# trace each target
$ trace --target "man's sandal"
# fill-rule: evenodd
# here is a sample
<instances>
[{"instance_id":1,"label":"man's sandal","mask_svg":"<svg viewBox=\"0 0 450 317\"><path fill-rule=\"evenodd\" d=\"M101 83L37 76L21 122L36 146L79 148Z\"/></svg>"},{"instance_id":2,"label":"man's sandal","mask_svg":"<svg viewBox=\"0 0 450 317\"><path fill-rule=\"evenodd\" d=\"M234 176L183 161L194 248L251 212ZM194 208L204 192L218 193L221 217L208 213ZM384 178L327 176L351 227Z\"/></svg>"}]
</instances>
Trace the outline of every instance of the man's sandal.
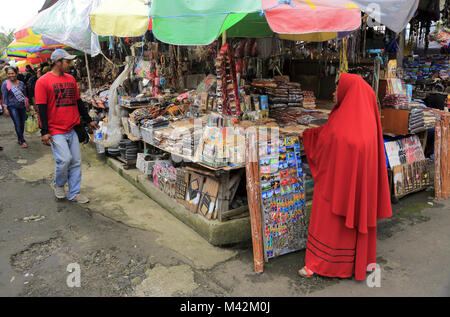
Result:
<instances>
[{"instance_id":1,"label":"man's sandal","mask_svg":"<svg viewBox=\"0 0 450 317\"><path fill-rule=\"evenodd\" d=\"M310 277L315 274L305 266L303 268L298 271L298 274L302 277L310 278Z\"/></svg>"}]
</instances>

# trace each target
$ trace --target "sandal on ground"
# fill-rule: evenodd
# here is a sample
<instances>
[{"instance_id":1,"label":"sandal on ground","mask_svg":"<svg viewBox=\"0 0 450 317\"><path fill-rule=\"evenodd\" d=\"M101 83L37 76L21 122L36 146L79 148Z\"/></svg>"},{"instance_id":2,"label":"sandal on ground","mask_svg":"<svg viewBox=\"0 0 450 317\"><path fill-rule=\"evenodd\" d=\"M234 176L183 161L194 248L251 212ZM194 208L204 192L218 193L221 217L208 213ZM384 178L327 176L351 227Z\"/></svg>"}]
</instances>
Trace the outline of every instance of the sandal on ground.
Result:
<instances>
[{"instance_id":1,"label":"sandal on ground","mask_svg":"<svg viewBox=\"0 0 450 317\"><path fill-rule=\"evenodd\" d=\"M26 142L23 142L21 145L22 148L28 148L28 146Z\"/></svg>"},{"instance_id":2,"label":"sandal on ground","mask_svg":"<svg viewBox=\"0 0 450 317\"><path fill-rule=\"evenodd\" d=\"M302 277L309 278L314 275L314 274L315 273L310 270L305 266L303 268L298 271L298 274Z\"/></svg>"}]
</instances>

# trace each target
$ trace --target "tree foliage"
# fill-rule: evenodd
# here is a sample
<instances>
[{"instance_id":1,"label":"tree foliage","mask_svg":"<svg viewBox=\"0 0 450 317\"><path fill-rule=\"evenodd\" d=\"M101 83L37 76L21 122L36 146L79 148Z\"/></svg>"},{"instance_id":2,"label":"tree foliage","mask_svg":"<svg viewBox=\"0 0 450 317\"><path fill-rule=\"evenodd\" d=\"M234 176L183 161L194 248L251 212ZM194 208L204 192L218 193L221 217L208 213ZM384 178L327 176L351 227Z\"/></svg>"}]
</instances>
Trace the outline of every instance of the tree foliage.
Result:
<instances>
[{"instance_id":1,"label":"tree foliage","mask_svg":"<svg viewBox=\"0 0 450 317\"><path fill-rule=\"evenodd\" d=\"M14 31L12 30L0 30L0 56L3 51L14 39Z\"/></svg>"}]
</instances>

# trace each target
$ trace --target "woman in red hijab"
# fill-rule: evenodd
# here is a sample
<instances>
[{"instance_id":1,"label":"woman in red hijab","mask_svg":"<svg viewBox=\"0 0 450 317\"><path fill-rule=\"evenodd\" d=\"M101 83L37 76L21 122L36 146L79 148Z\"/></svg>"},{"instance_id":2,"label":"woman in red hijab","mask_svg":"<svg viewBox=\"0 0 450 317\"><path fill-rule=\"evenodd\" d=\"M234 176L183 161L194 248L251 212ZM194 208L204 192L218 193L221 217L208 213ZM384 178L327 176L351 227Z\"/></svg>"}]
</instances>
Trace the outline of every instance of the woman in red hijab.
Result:
<instances>
[{"instance_id":1,"label":"woman in red hijab","mask_svg":"<svg viewBox=\"0 0 450 317\"><path fill-rule=\"evenodd\" d=\"M376 233L377 219L390 217L392 213L382 133L375 95L371 87L359 76L343 73L340 78L337 90L337 103L330 114L328 122L324 126L303 131L303 139L306 155L315 184L305 261L306 266L299 271L299 275L308 277L314 274L331 277L347 278L355 275L355 280L365 280L368 265L376 262Z\"/></svg>"}]
</instances>

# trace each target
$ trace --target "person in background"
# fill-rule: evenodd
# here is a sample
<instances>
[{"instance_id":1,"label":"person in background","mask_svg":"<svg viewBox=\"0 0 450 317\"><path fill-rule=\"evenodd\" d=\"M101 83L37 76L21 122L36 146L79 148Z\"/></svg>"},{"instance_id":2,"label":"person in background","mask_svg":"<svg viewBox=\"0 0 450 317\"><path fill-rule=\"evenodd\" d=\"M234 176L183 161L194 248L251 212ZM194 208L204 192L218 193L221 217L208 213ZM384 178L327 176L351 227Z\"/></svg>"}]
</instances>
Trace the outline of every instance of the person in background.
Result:
<instances>
[{"instance_id":1,"label":"person in background","mask_svg":"<svg viewBox=\"0 0 450 317\"><path fill-rule=\"evenodd\" d=\"M27 85L28 80L34 75L36 74L36 72L31 65L26 65L26 68L25 79L24 83Z\"/></svg>"},{"instance_id":2,"label":"person in background","mask_svg":"<svg viewBox=\"0 0 450 317\"><path fill-rule=\"evenodd\" d=\"M3 103L2 99L1 86L3 82L7 77L6 72L3 71L4 67L6 67L6 61L2 59L0 59L0 115L3 115L4 111ZM0 145L0 151L3 150L3 146Z\"/></svg>"},{"instance_id":3,"label":"person in background","mask_svg":"<svg viewBox=\"0 0 450 317\"><path fill-rule=\"evenodd\" d=\"M18 138L18 142L23 148L27 148L28 146L24 138L24 130L26 117L26 113L28 109L28 100L24 83L17 78L18 72L17 68L13 67L6 67L5 69L8 79L3 82L1 88L5 110L5 115L11 116L14 124L16 133Z\"/></svg>"},{"instance_id":4,"label":"person in background","mask_svg":"<svg viewBox=\"0 0 450 317\"><path fill-rule=\"evenodd\" d=\"M50 67L48 63L46 61L44 64L43 62L40 66L41 71L42 75L46 74L49 70L50 72Z\"/></svg>"},{"instance_id":5,"label":"person in background","mask_svg":"<svg viewBox=\"0 0 450 317\"><path fill-rule=\"evenodd\" d=\"M35 72L34 69L32 74L27 81L26 86L27 90L27 94L30 101L33 105L34 106L36 106L35 99L35 86L38 79L41 75L41 71L39 69L36 71ZM38 111L37 108L36 111Z\"/></svg>"},{"instance_id":6,"label":"person in background","mask_svg":"<svg viewBox=\"0 0 450 317\"><path fill-rule=\"evenodd\" d=\"M76 70L74 66L71 66L69 73L71 75L75 78L77 78L77 74Z\"/></svg>"},{"instance_id":7,"label":"person in background","mask_svg":"<svg viewBox=\"0 0 450 317\"><path fill-rule=\"evenodd\" d=\"M359 76L344 73L340 77L335 101L337 102L324 126L305 130L303 134L304 147L308 162L315 184L304 267L297 272L303 277L309 277L314 274L330 277L348 278L354 275L356 280L365 280L367 270L373 270L376 263L376 255L377 219L392 217L392 211L384 146L380 121L375 94L372 88Z\"/></svg>"},{"instance_id":8,"label":"person in background","mask_svg":"<svg viewBox=\"0 0 450 317\"><path fill-rule=\"evenodd\" d=\"M72 61L77 56L69 55L64 49L56 49L51 56L52 66L51 71L40 77L37 81L35 89L35 95L36 103L39 109L39 114L41 125L41 139L43 144L51 146L56 164L54 183L53 181L55 197L59 199L67 198L64 187L67 182L69 186L69 191L67 195L68 200L79 203L85 203L90 202L88 198L80 194L82 165L79 139L74 127L80 123L80 116L94 128L99 128L96 122L92 121L83 102L80 97L74 77L68 74Z\"/></svg>"},{"instance_id":9,"label":"person in background","mask_svg":"<svg viewBox=\"0 0 450 317\"><path fill-rule=\"evenodd\" d=\"M6 61L2 59L0 59L0 86L1 88L1 86L3 82L7 77L6 73L3 71L2 71L6 65ZM0 88L0 114L1 115L4 113L3 106L1 90Z\"/></svg>"},{"instance_id":10,"label":"person in background","mask_svg":"<svg viewBox=\"0 0 450 317\"><path fill-rule=\"evenodd\" d=\"M17 79L25 84L26 80L26 76L22 73L18 72L17 75ZM18 70L16 66L17 72Z\"/></svg>"}]
</instances>

